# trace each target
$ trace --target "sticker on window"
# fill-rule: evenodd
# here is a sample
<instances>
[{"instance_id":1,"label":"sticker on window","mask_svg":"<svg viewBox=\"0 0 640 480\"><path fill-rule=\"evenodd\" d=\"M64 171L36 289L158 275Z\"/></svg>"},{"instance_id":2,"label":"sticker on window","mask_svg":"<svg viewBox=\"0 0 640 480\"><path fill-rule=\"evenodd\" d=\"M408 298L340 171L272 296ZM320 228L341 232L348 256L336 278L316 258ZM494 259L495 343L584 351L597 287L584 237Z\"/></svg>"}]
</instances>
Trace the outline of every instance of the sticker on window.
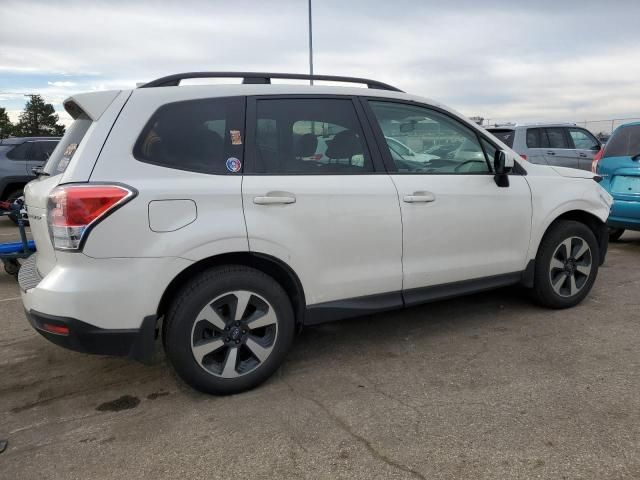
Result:
<instances>
[{"instance_id":1,"label":"sticker on window","mask_svg":"<svg viewBox=\"0 0 640 480\"><path fill-rule=\"evenodd\" d=\"M230 130L230 134L231 140L232 145L242 145L241 132L238 130Z\"/></svg>"},{"instance_id":2,"label":"sticker on window","mask_svg":"<svg viewBox=\"0 0 640 480\"><path fill-rule=\"evenodd\" d=\"M227 169L229 172L236 173L240 171L241 169L241 164L240 160L234 157L232 157L227 159L226 164Z\"/></svg>"}]
</instances>

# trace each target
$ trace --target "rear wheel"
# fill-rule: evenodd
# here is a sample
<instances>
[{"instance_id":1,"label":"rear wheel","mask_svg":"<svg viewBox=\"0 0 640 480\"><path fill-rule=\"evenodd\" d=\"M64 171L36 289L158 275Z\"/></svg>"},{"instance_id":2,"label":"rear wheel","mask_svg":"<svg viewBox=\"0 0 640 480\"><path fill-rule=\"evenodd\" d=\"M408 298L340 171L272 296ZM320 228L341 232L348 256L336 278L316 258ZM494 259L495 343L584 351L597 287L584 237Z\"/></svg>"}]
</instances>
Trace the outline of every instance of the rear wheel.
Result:
<instances>
[{"instance_id":1,"label":"rear wheel","mask_svg":"<svg viewBox=\"0 0 640 480\"><path fill-rule=\"evenodd\" d=\"M226 266L209 270L192 279L176 297L166 316L165 348L168 358L180 377L191 386L206 393L219 394L230 394L248 390L262 383L274 373L283 361L290 347L294 334L294 316L290 301L286 293L278 283L263 272L245 266Z\"/></svg>"},{"instance_id":2,"label":"rear wheel","mask_svg":"<svg viewBox=\"0 0 640 480\"><path fill-rule=\"evenodd\" d=\"M620 239L620 238L623 234L625 231L625 229L619 228L609 228L609 241L614 242L615 242Z\"/></svg>"},{"instance_id":3,"label":"rear wheel","mask_svg":"<svg viewBox=\"0 0 640 480\"><path fill-rule=\"evenodd\" d=\"M538 301L544 305L553 308L566 308L575 306L585 298L591 289L597 275L599 252L597 241L592 231L584 224L573 221L559 221L550 227L541 243L536 260L534 284L534 293Z\"/></svg>"}]
</instances>

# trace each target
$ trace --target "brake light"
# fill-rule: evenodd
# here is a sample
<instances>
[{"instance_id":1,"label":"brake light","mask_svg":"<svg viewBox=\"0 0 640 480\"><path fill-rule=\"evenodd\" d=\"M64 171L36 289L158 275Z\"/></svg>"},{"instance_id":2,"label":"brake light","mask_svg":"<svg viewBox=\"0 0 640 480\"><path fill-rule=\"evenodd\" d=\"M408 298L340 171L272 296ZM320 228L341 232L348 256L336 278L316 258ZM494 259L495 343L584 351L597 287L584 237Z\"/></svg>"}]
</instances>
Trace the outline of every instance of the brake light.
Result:
<instances>
[{"instance_id":1,"label":"brake light","mask_svg":"<svg viewBox=\"0 0 640 480\"><path fill-rule=\"evenodd\" d=\"M598 163L601 159L604 153L604 148L601 148L596 154L593 159L591 169L592 173L596 174L597 173L597 169Z\"/></svg>"},{"instance_id":2,"label":"brake light","mask_svg":"<svg viewBox=\"0 0 640 480\"><path fill-rule=\"evenodd\" d=\"M67 185L56 187L49 196L47 212L48 227L54 248L58 250L78 250L81 246L82 241L91 227L95 225L110 212L130 199L134 194L133 190L122 186L114 185L106 185L87 184L83 185Z\"/></svg>"},{"instance_id":3,"label":"brake light","mask_svg":"<svg viewBox=\"0 0 640 480\"><path fill-rule=\"evenodd\" d=\"M520 154L520 157L524 160L526 161L527 159L527 155L525 154Z\"/></svg>"}]
</instances>

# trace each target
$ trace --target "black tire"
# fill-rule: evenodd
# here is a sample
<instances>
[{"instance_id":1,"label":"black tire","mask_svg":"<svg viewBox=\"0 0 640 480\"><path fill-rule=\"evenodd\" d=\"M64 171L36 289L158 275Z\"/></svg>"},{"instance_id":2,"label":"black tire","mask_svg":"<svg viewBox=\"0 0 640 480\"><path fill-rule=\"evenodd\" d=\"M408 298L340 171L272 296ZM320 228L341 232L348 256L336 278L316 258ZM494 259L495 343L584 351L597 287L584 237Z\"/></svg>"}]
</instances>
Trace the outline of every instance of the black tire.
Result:
<instances>
[{"instance_id":1,"label":"black tire","mask_svg":"<svg viewBox=\"0 0 640 480\"><path fill-rule=\"evenodd\" d=\"M7 195L6 201L12 204L20 197L23 196L23 192L20 188L20 190L15 190L11 192ZM16 214L12 213L8 215L8 216L13 223L17 225L18 225L18 219Z\"/></svg>"},{"instance_id":2,"label":"black tire","mask_svg":"<svg viewBox=\"0 0 640 480\"><path fill-rule=\"evenodd\" d=\"M295 321L290 299L282 287L271 277L256 269L237 265L229 265L210 269L199 274L187 283L175 297L165 317L165 328L163 335L166 355L179 377L192 387L205 393L224 395L237 393L251 389L266 381L281 365L293 341L295 329ZM263 308L276 315L274 324L253 330L250 326ZM253 338L263 343L264 337L270 353L263 360L253 354L256 344ZM196 360L196 350L199 347L221 342L225 345ZM239 322L235 313L243 291L250 295ZM215 326L201 316L209 308L220 315L212 315L212 322L222 322L224 329ZM239 375L231 378L224 377L231 354L234 349L233 375ZM240 342L231 339L237 332ZM263 337L252 336L261 332L265 332ZM264 306L256 309L252 302Z\"/></svg>"},{"instance_id":3,"label":"black tire","mask_svg":"<svg viewBox=\"0 0 640 480\"><path fill-rule=\"evenodd\" d=\"M609 240L610 242L614 242L618 241L625 231L625 229L621 228L609 228Z\"/></svg>"},{"instance_id":4,"label":"black tire","mask_svg":"<svg viewBox=\"0 0 640 480\"><path fill-rule=\"evenodd\" d=\"M580 303L589 293L597 276L599 261L599 248L594 234L587 226L579 222L562 220L553 224L546 233L541 243L536 257L533 293L538 302L547 307L559 309L572 307ZM561 257L568 248L560 246L566 241L571 245L570 252L563 266L559 268L558 263L552 266L552 258L563 264ZM578 257L582 246L581 241L588 245L589 250ZM587 269L587 261L589 270L587 275L581 272Z\"/></svg>"}]
</instances>

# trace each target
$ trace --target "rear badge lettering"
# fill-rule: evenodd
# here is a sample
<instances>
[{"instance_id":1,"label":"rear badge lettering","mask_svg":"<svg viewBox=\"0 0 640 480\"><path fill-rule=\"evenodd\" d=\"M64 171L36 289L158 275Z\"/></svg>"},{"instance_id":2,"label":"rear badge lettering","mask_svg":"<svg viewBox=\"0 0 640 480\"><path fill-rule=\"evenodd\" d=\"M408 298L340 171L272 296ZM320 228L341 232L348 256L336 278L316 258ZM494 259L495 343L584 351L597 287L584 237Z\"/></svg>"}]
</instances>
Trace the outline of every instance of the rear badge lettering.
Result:
<instances>
[{"instance_id":1,"label":"rear badge lettering","mask_svg":"<svg viewBox=\"0 0 640 480\"><path fill-rule=\"evenodd\" d=\"M227 170L233 173L238 173L241 169L241 164L240 160L234 157L231 157L227 159L226 164Z\"/></svg>"}]
</instances>

